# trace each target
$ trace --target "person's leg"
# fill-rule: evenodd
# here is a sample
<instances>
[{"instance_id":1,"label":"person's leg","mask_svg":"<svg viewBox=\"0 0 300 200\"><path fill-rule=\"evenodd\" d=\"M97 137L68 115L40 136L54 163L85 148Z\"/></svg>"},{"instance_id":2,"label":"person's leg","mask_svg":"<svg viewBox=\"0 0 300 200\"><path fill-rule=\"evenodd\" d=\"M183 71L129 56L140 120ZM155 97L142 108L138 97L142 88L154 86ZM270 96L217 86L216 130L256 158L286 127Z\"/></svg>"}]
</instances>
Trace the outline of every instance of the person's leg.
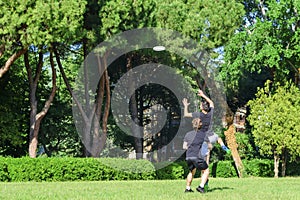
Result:
<instances>
[{"instance_id":1,"label":"person's leg","mask_svg":"<svg viewBox=\"0 0 300 200\"><path fill-rule=\"evenodd\" d=\"M192 181L196 171L196 169L195 167L192 171L191 170L187 176L186 183L186 189L188 190L192 189L189 187L191 187Z\"/></svg>"},{"instance_id":2,"label":"person's leg","mask_svg":"<svg viewBox=\"0 0 300 200\"><path fill-rule=\"evenodd\" d=\"M209 168L206 169L202 171L204 172L202 173L200 185L196 188L197 191L201 193L204 193L205 191L204 187L206 182L207 182L209 174Z\"/></svg>"},{"instance_id":3,"label":"person's leg","mask_svg":"<svg viewBox=\"0 0 300 200\"><path fill-rule=\"evenodd\" d=\"M200 185L195 189L199 192L203 193L205 192L204 190L204 186L207 180L208 180L209 172L209 168L206 162L206 160L199 159L197 169L203 170L202 171L201 180Z\"/></svg>"},{"instance_id":4,"label":"person's leg","mask_svg":"<svg viewBox=\"0 0 300 200\"><path fill-rule=\"evenodd\" d=\"M209 148L209 150L205 160L206 160L207 165L209 166L210 157L210 153L212 149L213 148ZM209 175L209 170L208 168L208 172L207 179L204 186L205 187L205 191L209 190L208 189ZM206 171L205 173L205 169L203 172L204 173L202 174L207 173Z\"/></svg>"},{"instance_id":5,"label":"person's leg","mask_svg":"<svg viewBox=\"0 0 300 200\"><path fill-rule=\"evenodd\" d=\"M202 176L201 175L201 180L200 187L204 188L204 186L208 179L209 175L209 168L208 168L204 170Z\"/></svg>"},{"instance_id":6,"label":"person's leg","mask_svg":"<svg viewBox=\"0 0 300 200\"><path fill-rule=\"evenodd\" d=\"M191 185L194 175L196 171L195 165L193 160L189 160L188 158L187 163L189 170L189 172L186 179L186 188L185 192L193 192L193 190L191 190Z\"/></svg>"}]
</instances>

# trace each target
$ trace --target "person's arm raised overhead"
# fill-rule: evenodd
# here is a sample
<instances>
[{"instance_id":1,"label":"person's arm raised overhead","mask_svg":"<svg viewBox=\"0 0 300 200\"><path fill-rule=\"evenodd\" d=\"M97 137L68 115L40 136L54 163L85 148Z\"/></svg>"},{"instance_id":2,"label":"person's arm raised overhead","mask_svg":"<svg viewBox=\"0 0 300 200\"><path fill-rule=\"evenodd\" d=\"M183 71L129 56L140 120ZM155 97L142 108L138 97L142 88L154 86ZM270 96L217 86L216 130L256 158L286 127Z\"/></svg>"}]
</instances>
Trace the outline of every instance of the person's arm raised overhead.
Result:
<instances>
[{"instance_id":1,"label":"person's arm raised overhead","mask_svg":"<svg viewBox=\"0 0 300 200\"><path fill-rule=\"evenodd\" d=\"M184 117L192 117L192 113L189 113L188 111L188 107L190 103L188 103L188 101L185 97L182 101L182 102L184 106Z\"/></svg>"},{"instance_id":2,"label":"person's arm raised overhead","mask_svg":"<svg viewBox=\"0 0 300 200\"><path fill-rule=\"evenodd\" d=\"M202 90L200 88L198 91L198 96L202 97L209 103L210 107L214 108L214 104L212 100L207 96L206 96Z\"/></svg>"}]
</instances>

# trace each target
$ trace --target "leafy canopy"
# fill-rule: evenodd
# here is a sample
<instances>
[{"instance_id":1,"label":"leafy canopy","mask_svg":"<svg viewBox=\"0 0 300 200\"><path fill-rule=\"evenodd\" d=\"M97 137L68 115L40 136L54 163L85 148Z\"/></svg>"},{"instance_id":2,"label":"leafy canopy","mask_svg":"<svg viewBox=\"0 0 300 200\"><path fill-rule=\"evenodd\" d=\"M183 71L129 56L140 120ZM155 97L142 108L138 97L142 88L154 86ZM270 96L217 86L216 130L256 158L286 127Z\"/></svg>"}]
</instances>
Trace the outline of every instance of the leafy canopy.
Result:
<instances>
[{"instance_id":1,"label":"leafy canopy","mask_svg":"<svg viewBox=\"0 0 300 200\"><path fill-rule=\"evenodd\" d=\"M294 158L300 154L300 124L298 123L300 118L300 91L295 85L289 82L282 86L276 84L274 91L270 91L270 82L267 80L265 87L258 90L256 95L256 99L249 101L248 104L250 106L251 112L248 118L250 124L253 128L252 132L253 134L255 143L259 147L262 154L267 154L271 155L275 152L280 155L284 149L289 150L290 155Z\"/></svg>"}]
</instances>

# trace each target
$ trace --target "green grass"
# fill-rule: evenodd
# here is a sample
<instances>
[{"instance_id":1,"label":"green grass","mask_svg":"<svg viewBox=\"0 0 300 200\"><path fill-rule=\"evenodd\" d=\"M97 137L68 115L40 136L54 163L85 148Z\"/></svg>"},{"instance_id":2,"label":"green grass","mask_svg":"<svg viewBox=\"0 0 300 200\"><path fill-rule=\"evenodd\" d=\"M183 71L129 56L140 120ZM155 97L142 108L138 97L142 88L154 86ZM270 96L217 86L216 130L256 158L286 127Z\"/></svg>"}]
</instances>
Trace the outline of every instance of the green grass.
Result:
<instances>
[{"instance_id":1,"label":"green grass","mask_svg":"<svg viewBox=\"0 0 300 200\"><path fill-rule=\"evenodd\" d=\"M26 182L0 183L0 199L5 200L18 199L23 200L40 199L38 200L49 199L53 200L60 199L76 200L95 199L101 199L110 200L108 199L130 200L134 199L139 200L145 199L146 200L180 200L184 199L188 200L201 199L224 200L237 200L244 199L255 200L262 199L264 200L281 199L285 200L300 199L300 192L299 188L300 178L281 178L277 179L271 178L245 178L241 179L235 178L211 178L209 183L210 189L207 193L203 194L197 192L184 194L185 184L185 180L168 180L146 181L113 181L91 182ZM196 178L192 185L193 190L199 183L199 178Z\"/></svg>"}]
</instances>

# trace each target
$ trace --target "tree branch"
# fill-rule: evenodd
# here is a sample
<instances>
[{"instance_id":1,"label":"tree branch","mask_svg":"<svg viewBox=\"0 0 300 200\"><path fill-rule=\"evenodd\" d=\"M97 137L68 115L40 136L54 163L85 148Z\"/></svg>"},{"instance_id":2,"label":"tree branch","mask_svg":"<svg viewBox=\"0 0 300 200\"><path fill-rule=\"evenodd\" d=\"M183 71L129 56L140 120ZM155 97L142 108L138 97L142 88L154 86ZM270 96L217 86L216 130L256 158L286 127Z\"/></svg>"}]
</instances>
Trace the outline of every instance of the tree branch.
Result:
<instances>
[{"instance_id":1,"label":"tree branch","mask_svg":"<svg viewBox=\"0 0 300 200\"><path fill-rule=\"evenodd\" d=\"M73 91L67 78L61 63L60 61L60 57L57 51L55 46L53 44L53 51L55 55L58 66L61 73L64 81L69 92L71 96L74 100L86 124L87 122L88 124L88 118L86 114L83 109L82 105L81 104L75 95Z\"/></svg>"},{"instance_id":2,"label":"tree branch","mask_svg":"<svg viewBox=\"0 0 300 200\"><path fill-rule=\"evenodd\" d=\"M24 48L16 53L15 53L6 61L5 65L1 68L0 69L0 78L8 71L13 63L22 55L29 50L26 48L28 47Z\"/></svg>"},{"instance_id":3,"label":"tree branch","mask_svg":"<svg viewBox=\"0 0 300 200\"><path fill-rule=\"evenodd\" d=\"M52 73L52 90L48 99L45 103L45 104L41 112L40 112L36 115L36 119L37 121L42 119L46 114L47 113L54 98L56 90L56 72L53 59L53 54L54 53L50 52L50 62ZM38 64L40 65L40 61Z\"/></svg>"}]
</instances>

